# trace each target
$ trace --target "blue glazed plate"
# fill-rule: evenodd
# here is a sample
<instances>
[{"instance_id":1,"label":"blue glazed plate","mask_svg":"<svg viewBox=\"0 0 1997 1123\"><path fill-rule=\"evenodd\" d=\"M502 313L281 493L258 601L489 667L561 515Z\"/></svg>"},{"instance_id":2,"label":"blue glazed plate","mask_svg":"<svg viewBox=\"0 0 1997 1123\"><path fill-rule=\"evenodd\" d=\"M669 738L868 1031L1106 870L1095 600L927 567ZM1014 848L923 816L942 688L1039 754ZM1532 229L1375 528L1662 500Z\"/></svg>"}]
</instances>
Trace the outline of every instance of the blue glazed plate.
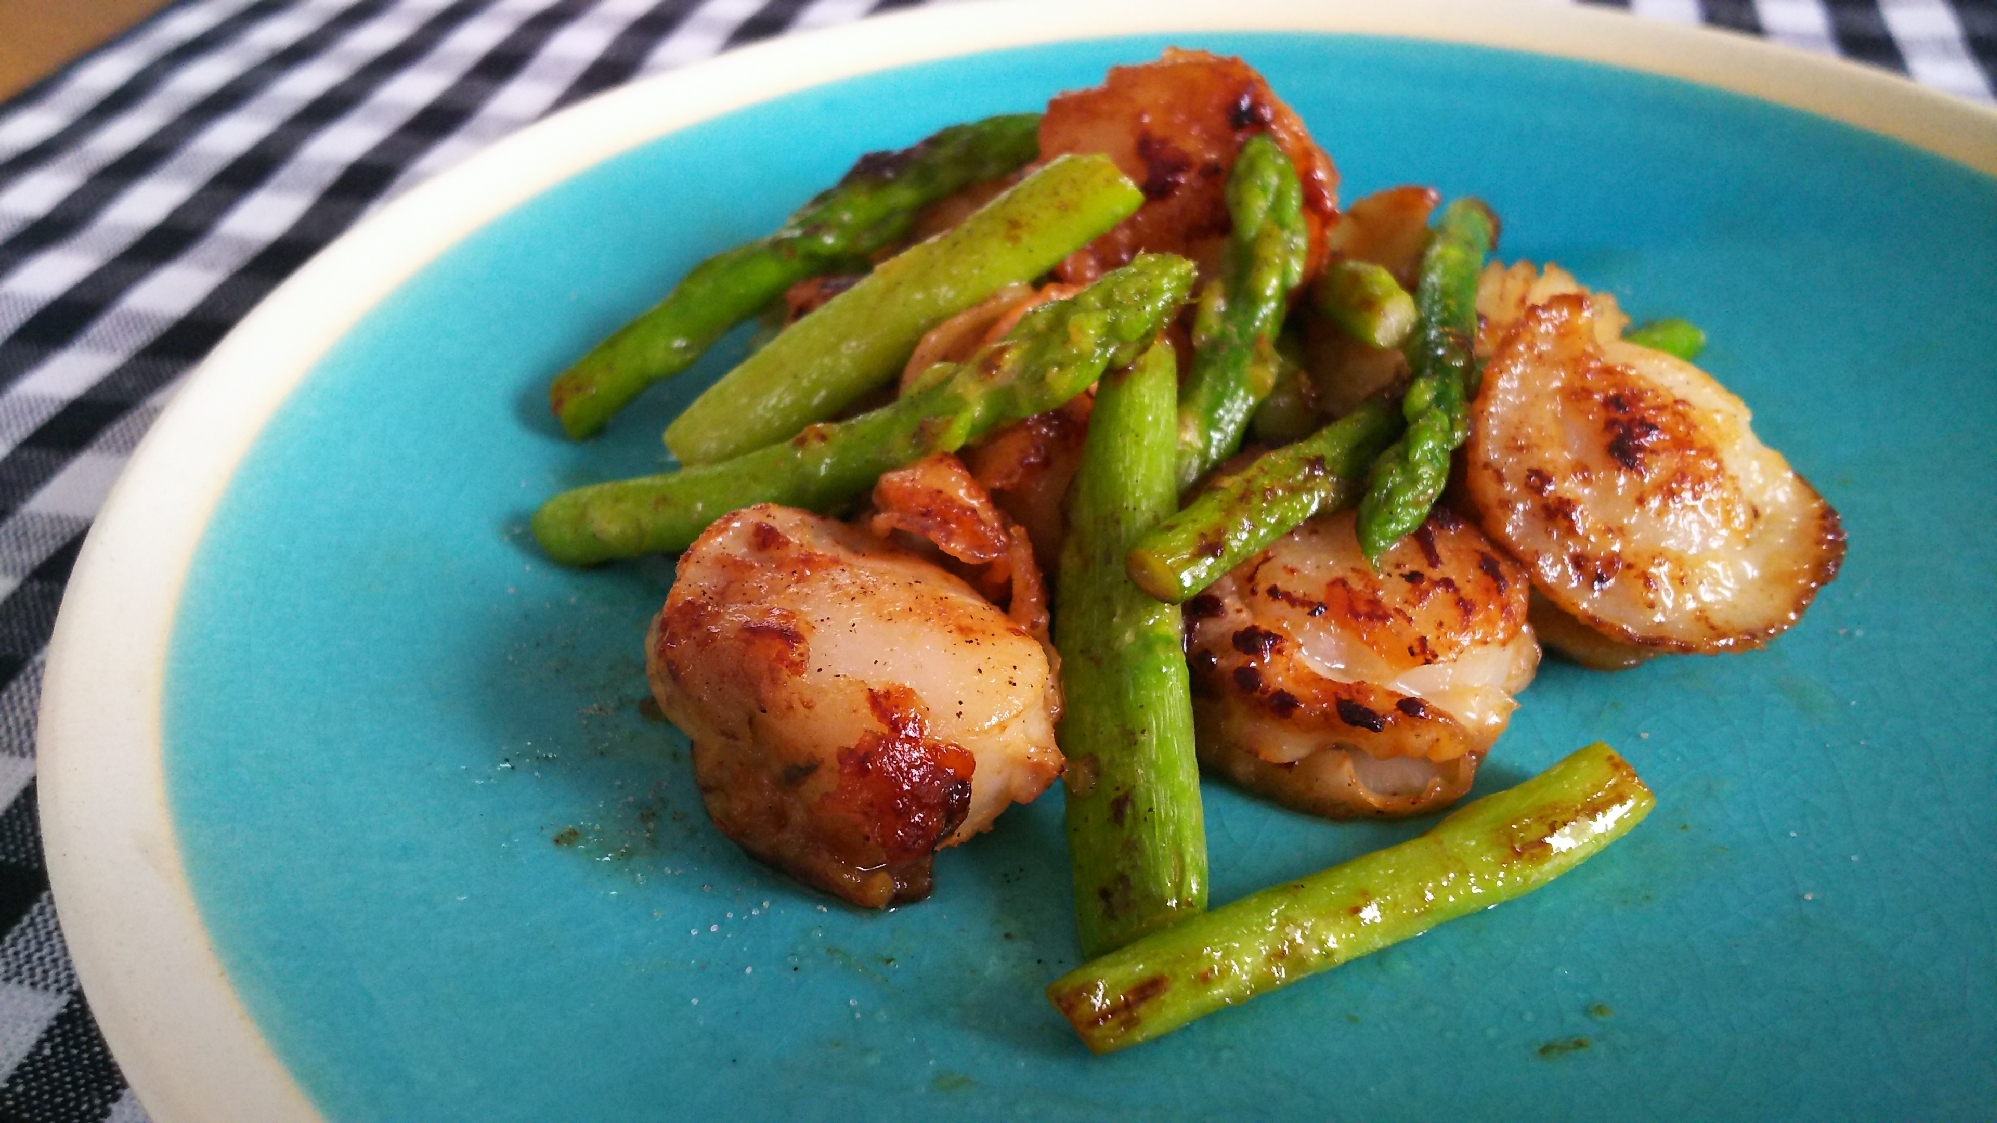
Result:
<instances>
[{"instance_id":1,"label":"blue glazed plate","mask_svg":"<svg viewBox=\"0 0 1997 1123\"><path fill-rule=\"evenodd\" d=\"M160 1123L182 1120L1120 1119L1966 1118L1997 1102L1997 773L1989 754L1997 670L1997 382L1997 123L1889 80L1747 44L1583 13L1533 12L1524 32L1462 17L1442 43L1410 24L1360 36L1292 8L1235 12L1071 16L1031 44L1001 30L1019 7L916 15L743 55L556 119L366 224L296 280L217 354L135 460L81 561L51 661L43 752L52 875L88 993L135 1088ZM1659 794L1658 811L1628 839L1560 883L1112 1059L1090 1059L1039 990L1077 961L1057 790L937 862L937 894L919 906L863 915L750 862L706 823L676 730L643 717L642 635L672 579L665 562L574 573L543 562L523 529L534 504L560 488L663 467L658 428L742 349L737 338L585 446L562 441L542 406L547 375L646 304L704 254L764 231L864 150L901 145L950 121L1033 106L1171 43L1244 55L1297 110L1340 166L1346 198L1405 181L1487 198L1505 219L1504 258L1558 261L1642 318L1683 314L1713 339L1703 364L1755 409L1757 429L1842 511L1851 542L1845 570L1796 630L1756 654L1663 660L1614 676L1548 663L1480 778L1479 793L1507 786L1597 738L1621 748ZM1425 824L1336 826L1207 787L1216 902L1410 836ZM1562 54L1642 63L1641 33L1703 61L1696 76L1884 126L1932 150L1738 93Z\"/></svg>"}]
</instances>

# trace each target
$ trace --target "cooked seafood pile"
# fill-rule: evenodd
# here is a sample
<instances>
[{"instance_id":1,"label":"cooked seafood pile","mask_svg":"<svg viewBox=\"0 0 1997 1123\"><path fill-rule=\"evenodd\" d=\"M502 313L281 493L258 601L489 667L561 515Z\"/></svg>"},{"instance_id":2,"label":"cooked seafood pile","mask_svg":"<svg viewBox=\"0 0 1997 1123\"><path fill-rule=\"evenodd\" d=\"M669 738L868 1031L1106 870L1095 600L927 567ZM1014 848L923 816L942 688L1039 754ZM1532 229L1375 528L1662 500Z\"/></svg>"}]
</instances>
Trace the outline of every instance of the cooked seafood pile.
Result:
<instances>
[{"instance_id":1,"label":"cooked seafood pile","mask_svg":"<svg viewBox=\"0 0 1997 1123\"><path fill-rule=\"evenodd\" d=\"M1117 1049L1297 976L1267 966L1293 954L1303 974L1543 883L1629 829L1652 804L1626 762L1600 746L1445 821L1434 837L1494 872L1470 885L1414 877L1425 858L1377 859L1361 902L1410 901L1390 935L1345 933L1328 915L1368 859L1209 914L1198 768L1289 809L1333 818L1431 813L1464 797L1549 647L1595 669L1627 668L1656 655L1750 650L1793 626L1842 561L1838 514L1751 429L1747 407L1691 361L1704 337L1680 320L1633 328L1615 302L1552 264L1493 262L1500 222L1485 204L1406 185L1338 206L1336 167L1292 111L1243 60L1174 49L1029 113L951 127L903 152L872 154L770 236L718 255L555 381L550 404L572 436L588 436L650 383L675 375L737 322L764 317L764 343L666 430L681 470L557 495L535 516L534 533L556 559L580 565L651 552L680 553L677 580L648 637L648 678L661 709L692 739L695 779L715 825L750 854L854 905L882 907L928 895L934 858L1064 777L1082 950L1114 954L1049 990L1092 1049Z\"/></svg>"}]
</instances>

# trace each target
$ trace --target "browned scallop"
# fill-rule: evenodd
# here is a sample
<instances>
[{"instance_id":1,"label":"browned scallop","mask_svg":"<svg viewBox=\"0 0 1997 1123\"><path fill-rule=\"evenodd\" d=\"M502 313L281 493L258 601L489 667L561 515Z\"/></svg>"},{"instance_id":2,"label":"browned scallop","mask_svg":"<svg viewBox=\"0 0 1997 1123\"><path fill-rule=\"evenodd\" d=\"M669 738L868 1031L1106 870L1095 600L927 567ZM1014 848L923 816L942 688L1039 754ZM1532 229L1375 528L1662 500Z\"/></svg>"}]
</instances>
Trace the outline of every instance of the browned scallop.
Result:
<instances>
[{"instance_id":1,"label":"browned scallop","mask_svg":"<svg viewBox=\"0 0 1997 1123\"><path fill-rule=\"evenodd\" d=\"M1351 511L1315 517L1187 603L1186 614L1199 750L1203 763L1242 786L1302 811L1335 817L1410 815L1448 805L1469 790L1478 762L1505 727L1516 705L1512 697L1532 680L1540 652L1526 620L1528 585L1524 572L1469 522L1440 506L1425 525L1384 554L1375 573L1359 549Z\"/></svg>"},{"instance_id":2,"label":"browned scallop","mask_svg":"<svg viewBox=\"0 0 1997 1123\"><path fill-rule=\"evenodd\" d=\"M1578 294L1589 298L1593 312L1592 326L1598 340L1605 345L1619 341L1629 321L1611 294L1590 292L1560 266L1551 263L1542 268L1525 261L1506 267L1494 261L1481 272L1475 302L1479 325L1474 347L1478 358L1486 361L1531 307L1547 303L1553 296Z\"/></svg>"},{"instance_id":3,"label":"browned scallop","mask_svg":"<svg viewBox=\"0 0 1997 1123\"><path fill-rule=\"evenodd\" d=\"M1055 573L1066 531L1066 494L1079 465L1093 403L1092 393L1084 392L1059 409L1039 414L1004 428L963 450L963 460L998 505L1026 531L1043 573Z\"/></svg>"},{"instance_id":4,"label":"browned scallop","mask_svg":"<svg viewBox=\"0 0 1997 1123\"><path fill-rule=\"evenodd\" d=\"M790 508L761 504L720 519L682 556L673 588L648 637L648 677L661 710L691 738L695 777L715 826L750 853L811 885L873 908L928 895L933 852L988 828L1004 807L1036 798L1063 770L1054 738L1053 676L1041 644L958 578L860 529Z\"/></svg>"},{"instance_id":5,"label":"browned scallop","mask_svg":"<svg viewBox=\"0 0 1997 1123\"><path fill-rule=\"evenodd\" d=\"M874 488L870 528L880 537L908 536L899 540L928 543L993 602L1005 604L1007 615L1051 651L1050 620L1044 581L1027 531L1007 516L961 461L949 453L936 453L914 464L883 474Z\"/></svg>"},{"instance_id":6,"label":"browned scallop","mask_svg":"<svg viewBox=\"0 0 1997 1123\"><path fill-rule=\"evenodd\" d=\"M1557 606L1543 594L1535 589L1527 616L1543 648L1557 653L1576 663L1594 670L1613 671L1630 669L1663 652L1658 649L1621 642L1584 624Z\"/></svg>"},{"instance_id":7,"label":"browned scallop","mask_svg":"<svg viewBox=\"0 0 1997 1123\"><path fill-rule=\"evenodd\" d=\"M1837 514L1779 455L1755 438L1746 406L1701 370L1671 356L1622 341L1600 323L1596 300L1577 290L1523 299L1515 322L1494 345L1472 413L1465 486L1485 530L1525 564L1550 606L1631 653L1601 644L1562 645L1590 665L1610 666L1654 652L1712 653L1758 646L1793 625L1840 564L1845 543Z\"/></svg>"},{"instance_id":8,"label":"browned scallop","mask_svg":"<svg viewBox=\"0 0 1997 1123\"><path fill-rule=\"evenodd\" d=\"M1156 63L1112 68L1103 86L1061 94L1049 102L1040 131L1042 158L1068 153L1105 153L1142 188L1147 201L1137 213L1061 265L1062 280L1084 284L1142 251L1178 253L1193 258L1208 273L1232 224L1223 198L1227 176L1242 144L1252 135L1267 134L1289 156L1301 180L1310 251L1307 271L1314 273L1324 258L1324 231L1336 218L1337 174L1329 158L1311 139L1300 118L1274 95L1267 82L1241 59L1169 48Z\"/></svg>"},{"instance_id":9,"label":"browned scallop","mask_svg":"<svg viewBox=\"0 0 1997 1123\"><path fill-rule=\"evenodd\" d=\"M1403 286L1412 290L1419 261L1429 239L1429 218L1440 201L1440 193L1431 187L1409 185L1385 189L1352 201L1329 232L1327 242L1331 254L1377 264L1391 271Z\"/></svg>"}]
</instances>

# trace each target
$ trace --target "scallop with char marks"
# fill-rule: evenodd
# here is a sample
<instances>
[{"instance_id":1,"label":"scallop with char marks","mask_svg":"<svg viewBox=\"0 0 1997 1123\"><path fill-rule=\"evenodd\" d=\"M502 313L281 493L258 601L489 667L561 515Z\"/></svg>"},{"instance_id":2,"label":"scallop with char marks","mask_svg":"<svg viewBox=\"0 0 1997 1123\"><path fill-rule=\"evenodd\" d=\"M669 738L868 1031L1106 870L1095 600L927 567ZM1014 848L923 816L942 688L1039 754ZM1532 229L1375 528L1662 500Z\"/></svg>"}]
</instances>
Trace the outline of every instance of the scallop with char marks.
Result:
<instances>
[{"instance_id":1,"label":"scallop with char marks","mask_svg":"<svg viewBox=\"0 0 1997 1123\"><path fill-rule=\"evenodd\" d=\"M1301 184L1309 251L1307 272L1313 276L1323 263L1326 231L1336 220L1337 171L1294 111L1277 98L1264 79L1240 59L1169 47L1157 62L1112 68L1103 86L1060 94L1049 102L1039 135L1043 160L1065 153L1105 153L1142 188L1147 201L1137 213L1061 264L1061 279L1082 284L1130 260L1139 250L1189 255L1209 277L1232 223L1224 197L1228 175L1243 143L1252 136L1266 133L1293 162Z\"/></svg>"},{"instance_id":2,"label":"scallop with char marks","mask_svg":"<svg viewBox=\"0 0 1997 1123\"><path fill-rule=\"evenodd\" d=\"M1055 687L1042 644L959 579L863 530L790 508L761 504L717 520L681 558L676 582L648 638L648 676L660 707L692 740L696 781L716 827L748 852L813 885L860 905L878 907L927 895L933 852L988 828L1004 807L1036 798L1063 770L1053 734Z\"/></svg>"},{"instance_id":3,"label":"scallop with char marks","mask_svg":"<svg viewBox=\"0 0 1997 1123\"><path fill-rule=\"evenodd\" d=\"M1745 404L1691 364L1601 331L1593 299L1581 292L1562 292L1525 307L1492 352L1472 414L1465 484L1484 528L1529 568L1536 588L1554 608L1631 654L1724 651L1759 646L1794 624L1841 563L1845 543L1837 514L1782 457L1755 438ZM1613 665L1602 651L1576 653L1592 665Z\"/></svg>"},{"instance_id":4,"label":"scallop with char marks","mask_svg":"<svg viewBox=\"0 0 1997 1123\"><path fill-rule=\"evenodd\" d=\"M1464 519L1439 506L1423 526L1382 555L1378 572L1369 567L1358 544L1351 510L1317 516L1232 572L1186 605L1199 748L1203 763L1237 783L1299 810L1336 817L1413 814L1445 806L1469 790L1478 762L1503 729L1537 666L1539 650L1526 620L1528 586L1524 572Z\"/></svg>"}]
</instances>

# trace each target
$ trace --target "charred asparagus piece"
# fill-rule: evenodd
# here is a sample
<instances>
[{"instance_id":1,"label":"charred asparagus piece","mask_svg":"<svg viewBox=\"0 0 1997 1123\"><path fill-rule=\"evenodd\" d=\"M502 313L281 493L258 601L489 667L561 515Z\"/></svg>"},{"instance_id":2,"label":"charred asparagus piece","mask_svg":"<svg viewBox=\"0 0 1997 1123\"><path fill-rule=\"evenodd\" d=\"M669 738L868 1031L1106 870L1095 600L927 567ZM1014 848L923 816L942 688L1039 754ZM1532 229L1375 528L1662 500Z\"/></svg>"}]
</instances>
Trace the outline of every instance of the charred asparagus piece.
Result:
<instances>
[{"instance_id":1,"label":"charred asparagus piece","mask_svg":"<svg viewBox=\"0 0 1997 1123\"><path fill-rule=\"evenodd\" d=\"M1137 586L1159 600L1175 604L1183 602L1321 510L1335 509L1357 499L1367 467L1402 428L1391 406L1371 400L1346 417L1327 426L1306 439L1268 452L1239 472L1213 483L1184 509L1152 528L1127 555L1128 573Z\"/></svg>"},{"instance_id":2,"label":"charred asparagus piece","mask_svg":"<svg viewBox=\"0 0 1997 1123\"><path fill-rule=\"evenodd\" d=\"M1656 799L1624 759L1600 743L1577 751L1528 782L1461 807L1422 836L1289 883L1272 887L1152 935L1079 967L1048 986L1047 997L1094 1053L1109 1053L1169 1033L1190 1021L1407 939L1445 922L1530 893L1590 858L1644 819Z\"/></svg>"},{"instance_id":3,"label":"charred asparagus piece","mask_svg":"<svg viewBox=\"0 0 1997 1123\"><path fill-rule=\"evenodd\" d=\"M796 282L865 261L867 256L905 237L919 209L968 185L1005 176L1038 155L1038 113L999 116L942 130L907 150L865 156L837 185L814 198L775 233L702 261L657 305L595 347L556 379L550 390L550 406L571 438L588 437L647 386L682 372L734 325L758 313Z\"/></svg>"},{"instance_id":4,"label":"charred asparagus piece","mask_svg":"<svg viewBox=\"0 0 1997 1123\"><path fill-rule=\"evenodd\" d=\"M1137 209L1144 197L1106 156L1058 157L944 234L904 251L790 327L703 393L665 430L666 444L688 466L708 464L792 438L808 424L825 421L871 392L892 382L927 330L1012 283L1032 280Z\"/></svg>"},{"instance_id":5,"label":"charred asparagus piece","mask_svg":"<svg viewBox=\"0 0 1997 1123\"><path fill-rule=\"evenodd\" d=\"M1142 255L1070 299L1047 304L1026 315L1004 339L983 349L927 388L851 420L810 426L796 437L713 465L577 489L551 498L533 517L533 531L546 552L557 561L581 566L615 558L682 551L717 517L755 503L774 502L824 512L841 507L868 492L880 474L938 451L952 451L993 429L1064 404L1112 367L1133 360L1184 301L1194 273L1190 261L1167 255Z\"/></svg>"},{"instance_id":6,"label":"charred asparagus piece","mask_svg":"<svg viewBox=\"0 0 1997 1123\"><path fill-rule=\"evenodd\" d=\"M1468 403L1475 393L1478 374L1471 349L1476 329L1475 299L1478 276L1497 238L1497 219L1483 202L1468 198L1451 203L1440 219L1420 264L1416 297L1418 320L1407 350L1413 377L1402 403L1408 431L1375 462L1358 514L1358 538L1367 557L1376 561L1387 548L1422 524L1447 481L1452 452L1468 438Z\"/></svg>"},{"instance_id":7,"label":"charred asparagus piece","mask_svg":"<svg viewBox=\"0 0 1997 1123\"><path fill-rule=\"evenodd\" d=\"M1183 491L1238 448L1254 408L1272 389L1277 366L1271 353L1285 313L1289 292L1302 282L1307 244L1300 185L1293 163L1269 137L1260 134L1246 141L1235 161L1225 192L1233 227L1220 273L1204 290L1194 329L1194 362L1178 408L1178 485Z\"/></svg>"},{"instance_id":8,"label":"charred asparagus piece","mask_svg":"<svg viewBox=\"0 0 1997 1123\"><path fill-rule=\"evenodd\" d=\"M1072 487L1070 525L1060 565L1055 620L1066 708L1058 736L1068 763L1066 816L1080 940L1085 955L1101 954L1205 909L1207 860L1188 677L1178 611L1145 595L1126 576L1122 557L1142 533L1176 507L1174 416L1178 384L1172 347L1160 341L1131 369L1106 375L1098 390L1079 470Z\"/></svg>"}]
</instances>

